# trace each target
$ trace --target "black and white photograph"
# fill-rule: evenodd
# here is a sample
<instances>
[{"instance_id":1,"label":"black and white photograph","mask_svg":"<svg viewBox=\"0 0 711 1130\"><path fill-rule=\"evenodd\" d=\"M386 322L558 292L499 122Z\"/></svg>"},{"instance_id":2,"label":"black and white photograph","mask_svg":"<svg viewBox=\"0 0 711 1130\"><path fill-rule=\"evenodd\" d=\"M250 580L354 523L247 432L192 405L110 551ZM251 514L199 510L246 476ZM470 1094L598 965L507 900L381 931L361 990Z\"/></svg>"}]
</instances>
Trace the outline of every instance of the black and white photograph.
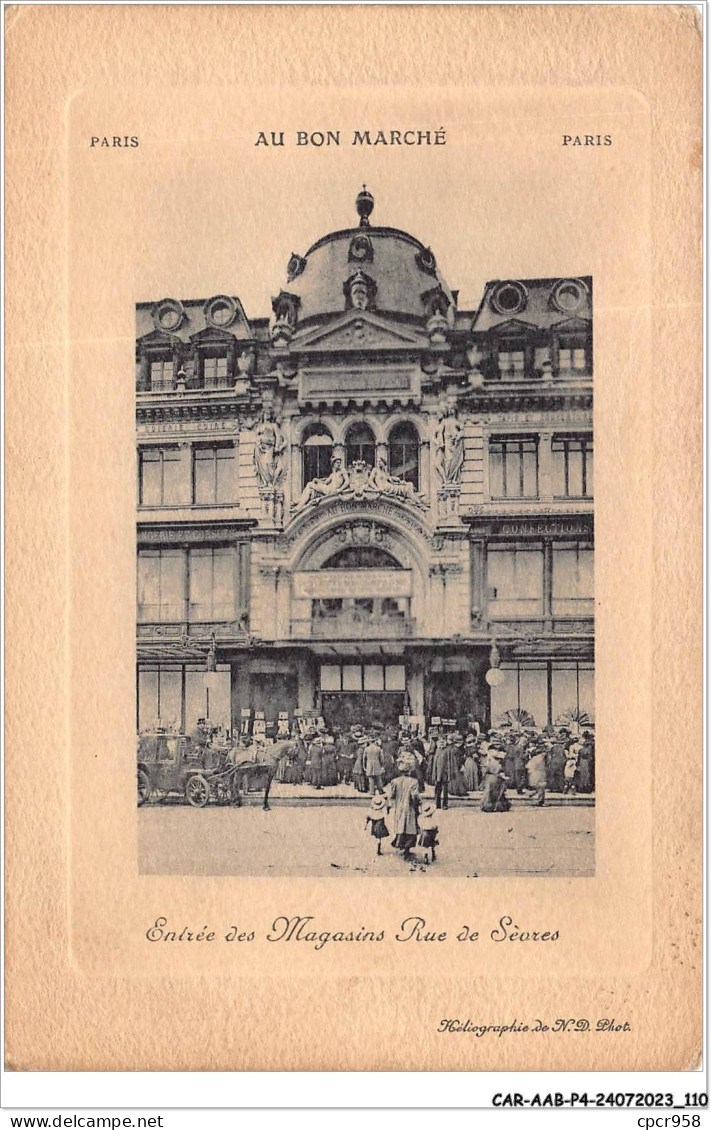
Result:
<instances>
[{"instance_id":1,"label":"black and white photograph","mask_svg":"<svg viewBox=\"0 0 711 1130\"><path fill-rule=\"evenodd\" d=\"M497 228L471 237L499 267L497 278L452 278L438 249L401 227L399 196L335 178L328 194L342 227L313 231L311 244L292 251L286 202L281 215L254 219L283 233L283 275L263 280L272 304L255 310L240 295L239 277L222 294L203 293L199 260L189 294L139 295L136 307L137 571L137 787L140 869L143 873L266 876L590 877L595 874L593 280L584 261L551 277L532 258L522 278L497 251ZM441 243L451 247L452 234L441 211ZM300 209L299 189L291 186L290 207ZM437 233L437 217L427 216L427 231Z\"/></svg>"},{"instance_id":2,"label":"black and white photograph","mask_svg":"<svg viewBox=\"0 0 711 1130\"><path fill-rule=\"evenodd\" d=\"M675 4L11 4L8 8L6 524L5 1109L12 1122L115 1126L234 1127L236 1109L316 1124L403 1118L414 1128L464 1118L589 1120L589 1110L623 1111L629 1125L699 1130L708 1100L703 1068L703 630L702 20L696 7Z\"/></svg>"}]
</instances>

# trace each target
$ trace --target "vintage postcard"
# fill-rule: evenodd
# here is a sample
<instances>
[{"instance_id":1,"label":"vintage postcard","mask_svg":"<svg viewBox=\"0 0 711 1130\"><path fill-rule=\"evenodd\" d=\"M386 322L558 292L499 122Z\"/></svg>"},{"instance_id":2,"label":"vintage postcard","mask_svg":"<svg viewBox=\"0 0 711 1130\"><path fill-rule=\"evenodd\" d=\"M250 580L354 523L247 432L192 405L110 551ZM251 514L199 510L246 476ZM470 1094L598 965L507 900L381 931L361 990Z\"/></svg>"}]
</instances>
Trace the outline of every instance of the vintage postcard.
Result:
<instances>
[{"instance_id":1,"label":"vintage postcard","mask_svg":"<svg viewBox=\"0 0 711 1130\"><path fill-rule=\"evenodd\" d=\"M700 30L693 7L49 7L18 6L8 17L8 1064L18 1069L674 1070L697 1067L701 1053Z\"/></svg>"}]
</instances>

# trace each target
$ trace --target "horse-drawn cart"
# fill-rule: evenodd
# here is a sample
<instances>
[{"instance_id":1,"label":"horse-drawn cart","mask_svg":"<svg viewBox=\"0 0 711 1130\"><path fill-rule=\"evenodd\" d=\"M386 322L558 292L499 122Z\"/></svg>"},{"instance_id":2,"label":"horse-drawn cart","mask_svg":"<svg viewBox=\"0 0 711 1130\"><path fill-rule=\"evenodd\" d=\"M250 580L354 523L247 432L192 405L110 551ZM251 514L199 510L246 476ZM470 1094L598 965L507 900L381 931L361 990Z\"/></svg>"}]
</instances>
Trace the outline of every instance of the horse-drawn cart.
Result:
<instances>
[{"instance_id":1,"label":"horse-drawn cart","mask_svg":"<svg viewBox=\"0 0 711 1130\"><path fill-rule=\"evenodd\" d=\"M269 811L268 796L276 765L270 760L259 761L245 756L249 751L239 751L239 757L235 761L233 751L195 746L189 737L163 733L141 735L139 739L137 774L137 799L139 807L147 802L158 803L169 797L185 799L194 807L200 808L209 803L241 805L243 794L264 790L263 808Z\"/></svg>"}]
</instances>

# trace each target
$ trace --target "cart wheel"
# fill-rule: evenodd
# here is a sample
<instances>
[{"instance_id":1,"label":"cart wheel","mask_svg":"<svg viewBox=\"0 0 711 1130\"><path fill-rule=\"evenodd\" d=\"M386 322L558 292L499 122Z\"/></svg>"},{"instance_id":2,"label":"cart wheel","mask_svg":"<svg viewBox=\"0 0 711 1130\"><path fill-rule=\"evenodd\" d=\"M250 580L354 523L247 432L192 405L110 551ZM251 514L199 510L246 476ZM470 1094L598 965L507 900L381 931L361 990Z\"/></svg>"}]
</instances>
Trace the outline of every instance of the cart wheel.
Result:
<instances>
[{"instance_id":1,"label":"cart wheel","mask_svg":"<svg viewBox=\"0 0 711 1130\"><path fill-rule=\"evenodd\" d=\"M137 772L137 800L138 806L142 805L149 799L151 790L149 778L145 771L139 769Z\"/></svg>"},{"instance_id":2,"label":"cart wheel","mask_svg":"<svg viewBox=\"0 0 711 1130\"><path fill-rule=\"evenodd\" d=\"M188 779L185 790L186 796L190 804L195 807L203 807L207 804L210 793L209 785L203 776L199 774L195 774Z\"/></svg>"}]
</instances>

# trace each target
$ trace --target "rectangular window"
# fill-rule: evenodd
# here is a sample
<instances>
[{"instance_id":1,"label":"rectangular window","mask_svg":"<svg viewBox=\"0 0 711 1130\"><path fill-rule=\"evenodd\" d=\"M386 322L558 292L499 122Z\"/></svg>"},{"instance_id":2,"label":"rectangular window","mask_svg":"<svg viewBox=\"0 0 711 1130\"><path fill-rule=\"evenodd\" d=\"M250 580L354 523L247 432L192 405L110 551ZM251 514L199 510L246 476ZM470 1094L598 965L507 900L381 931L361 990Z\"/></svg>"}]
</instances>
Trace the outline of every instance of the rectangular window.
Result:
<instances>
[{"instance_id":1,"label":"rectangular window","mask_svg":"<svg viewBox=\"0 0 711 1130\"><path fill-rule=\"evenodd\" d=\"M522 379L524 375L525 361L525 354L523 349L513 349L501 350L500 348L498 355L500 376L504 379Z\"/></svg>"},{"instance_id":2,"label":"rectangular window","mask_svg":"<svg viewBox=\"0 0 711 1130\"><path fill-rule=\"evenodd\" d=\"M578 543L562 543L553 546L552 611L554 616L588 617L594 615L594 552L592 548Z\"/></svg>"},{"instance_id":3,"label":"rectangular window","mask_svg":"<svg viewBox=\"0 0 711 1130\"><path fill-rule=\"evenodd\" d=\"M554 485L554 493L556 497L593 497L593 444L590 436L555 436L552 441L552 450Z\"/></svg>"},{"instance_id":4,"label":"rectangular window","mask_svg":"<svg viewBox=\"0 0 711 1130\"><path fill-rule=\"evenodd\" d=\"M491 498L534 498L538 496L538 438L534 436L516 437L494 436L489 438L489 486Z\"/></svg>"},{"instance_id":5,"label":"rectangular window","mask_svg":"<svg viewBox=\"0 0 711 1130\"><path fill-rule=\"evenodd\" d=\"M565 715L568 721L583 714L587 715L590 721L594 721L594 671L591 664L583 663L562 663L552 662L552 692L551 715L552 720L556 725Z\"/></svg>"},{"instance_id":6,"label":"rectangular window","mask_svg":"<svg viewBox=\"0 0 711 1130\"><path fill-rule=\"evenodd\" d=\"M406 688L406 670L404 665L396 664L389 665L373 664L323 664L320 668L320 690L326 692L404 692Z\"/></svg>"},{"instance_id":7,"label":"rectangular window","mask_svg":"<svg viewBox=\"0 0 711 1130\"><path fill-rule=\"evenodd\" d=\"M179 448L142 448L139 452L139 506L162 506L179 505L186 501L184 466Z\"/></svg>"},{"instance_id":8,"label":"rectangular window","mask_svg":"<svg viewBox=\"0 0 711 1130\"><path fill-rule=\"evenodd\" d=\"M138 590L137 597L139 622L152 622L177 621L184 618L185 603L184 599L185 567L185 553L180 550L140 550L138 556Z\"/></svg>"},{"instance_id":9,"label":"rectangular window","mask_svg":"<svg viewBox=\"0 0 711 1130\"><path fill-rule=\"evenodd\" d=\"M541 616L543 612L543 547L529 544L515 545L493 544L488 547L487 560L488 608L490 617L509 619Z\"/></svg>"},{"instance_id":10,"label":"rectangular window","mask_svg":"<svg viewBox=\"0 0 711 1130\"><path fill-rule=\"evenodd\" d=\"M330 437L318 435L305 443L302 449L303 455L303 475L302 484L304 488L311 480L327 478L332 472L331 462L333 453L332 441Z\"/></svg>"},{"instance_id":11,"label":"rectangular window","mask_svg":"<svg viewBox=\"0 0 711 1130\"><path fill-rule=\"evenodd\" d=\"M226 356L209 356L204 358L203 363L203 368L204 388L226 387L228 375L228 360Z\"/></svg>"},{"instance_id":12,"label":"rectangular window","mask_svg":"<svg viewBox=\"0 0 711 1130\"><path fill-rule=\"evenodd\" d=\"M362 669L360 665L344 665L342 669L342 686L344 691L362 691Z\"/></svg>"},{"instance_id":13,"label":"rectangular window","mask_svg":"<svg viewBox=\"0 0 711 1130\"><path fill-rule=\"evenodd\" d=\"M138 726L139 732L154 730L158 727L164 727L174 732L180 732L182 723L182 673L179 667L140 668L138 675Z\"/></svg>"},{"instance_id":14,"label":"rectangular window","mask_svg":"<svg viewBox=\"0 0 711 1130\"><path fill-rule=\"evenodd\" d=\"M320 687L321 691L332 692L341 690L341 669L340 665L334 664L323 664L320 669Z\"/></svg>"},{"instance_id":15,"label":"rectangular window","mask_svg":"<svg viewBox=\"0 0 711 1130\"><path fill-rule=\"evenodd\" d=\"M209 447L196 447L193 451L193 503L197 505L210 505L233 502L236 497L235 470L235 450L233 444Z\"/></svg>"},{"instance_id":16,"label":"rectangular window","mask_svg":"<svg viewBox=\"0 0 711 1130\"><path fill-rule=\"evenodd\" d=\"M172 359L165 359L161 360L152 361L150 365L150 386L152 390L159 391L163 391L173 388L174 363Z\"/></svg>"},{"instance_id":17,"label":"rectangular window","mask_svg":"<svg viewBox=\"0 0 711 1130\"><path fill-rule=\"evenodd\" d=\"M504 677L500 684L491 688L491 717L493 726L499 724L509 712L524 711L532 716L537 727L542 727L551 722L557 724L564 719L570 724L579 718L583 727L587 722L594 723L594 666L588 662L551 662L539 663L535 662L501 663L501 670Z\"/></svg>"},{"instance_id":18,"label":"rectangular window","mask_svg":"<svg viewBox=\"0 0 711 1130\"><path fill-rule=\"evenodd\" d=\"M222 725L225 730L231 729L231 678L229 665L217 664L218 677L208 691L204 684L204 666L186 669L185 704L185 725L186 733L190 733L200 717L205 717L210 725Z\"/></svg>"},{"instance_id":19,"label":"rectangular window","mask_svg":"<svg viewBox=\"0 0 711 1130\"><path fill-rule=\"evenodd\" d=\"M363 671L363 689L366 691L374 691L376 692L384 690L384 668L380 665L365 665Z\"/></svg>"},{"instance_id":20,"label":"rectangular window","mask_svg":"<svg viewBox=\"0 0 711 1130\"><path fill-rule=\"evenodd\" d=\"M234 550L230 548L211 548L189 550L190 591L189 602L189 618L191 622L202 621L226 621L234 619L235 611L235 559Z\"/></svg>"},{"instance_id":21,"label":"rectangular window","mask_svg":"<svg viewBox=\"0 0 711 1130\"><path fill-rule=\"evenodd\" d=\"M565 340L561 340L558 352L558 367L560 372L564 372L568 374L581 375L588 369L587 354L586 348L575 341Z\"/></svg>"},{"instance_id":22,"label":"rectangular window","mask_svg":"<svg viewBox=\"0 0 711 1130\"><path fill-rule=\"evenodd\" d=\"M529 662L517 664L502 664L503 681L491 690L491 714L492 724L507 723L516 718L530 725L524 714L532 716L534 725L541 728L548 723L548 672L546 663Z\"/></svg>"},{"instance_id":23,"label":"rectangular window","mask_svg":"<svg viewBox=\"0 0 711 1130\"><path fill-rule=\"evenodd\" d=\"M385 689L388 691L400 691L404 692L406 688L406 674L405 665L389 665L385 667Z\"/></svg>"}]
</instances>

